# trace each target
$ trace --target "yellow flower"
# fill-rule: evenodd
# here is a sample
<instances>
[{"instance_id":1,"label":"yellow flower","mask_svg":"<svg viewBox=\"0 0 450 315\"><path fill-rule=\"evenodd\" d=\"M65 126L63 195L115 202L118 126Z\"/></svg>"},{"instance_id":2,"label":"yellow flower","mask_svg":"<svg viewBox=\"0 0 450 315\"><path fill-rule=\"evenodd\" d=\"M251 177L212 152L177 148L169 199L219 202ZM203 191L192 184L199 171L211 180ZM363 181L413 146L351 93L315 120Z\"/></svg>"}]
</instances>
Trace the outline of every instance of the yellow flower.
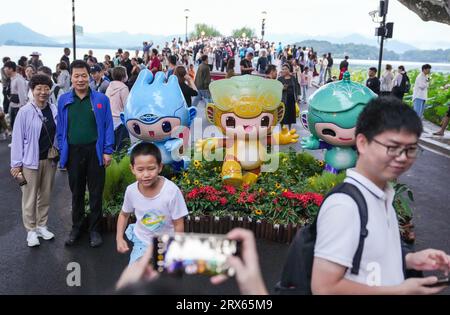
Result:
<instances>
[{"instance_id":1,"label":"yellow flower","mask_svg":"<svg viewBox=\"0 0 450 315\"><path fill-rule=\"evenodd\" d=\"M201 164L201 162L197 160L195 160L194 163L194 165L196 168L200 168Z\"/></svg>"},{"instance_id":2,"label":"yellow flower","mask_svg":"<svg viewBox=\"0 0 450 315\"><path fill-rule=\"evenodd\" d=\"M200 184L199 180L195 180L194 183L195 186L198 186Z\"/></svg>"},{"instance_id":3,"label":"yellow flower","mask_svg":"<svg viewBox=\"0 0 450 315\"><path fill-rule=\"evenodd\" d=\"M183 174L183 177L187 178L188 176L188 175L185 171Z\"/></svg>"},{"instance_id":4,"label":"yellow flower","mask_svg":"<svg viewBox=\"0 0 450 315\"><path fill-rule=\"evenodd\" d=\"M288 192L288 189L284 189L283 191L284 193Z\"/></svg>"},{"instance_id":5,"label":"yellow flower","mask_svg":"<svg viewBox=\"0 0 450 315\"><path fill-rule=\"evenodd\" d=\"M276 183L275 186L278 190L279 189L281 188L281 184L280 183Z\"/></svg>"},{"instance_id":6,"label":"yellow flower","mask_svg":"<svg viewBox=\"0 0 450 315\"><path fill-rule=\"evenodd\" d=\"M319 166L322 167L324 166L324 162L323 161L319 161Z\"/></svg>"},{"instance_id":7,"label":"yellow flower","mask_svg":"<svg viewBox=\"0 0 450 315\"><path fill-rule=\"evenodd\" d=\"M257 209L253 212L257 215L262 215L263 213L263 211L259 209Z\"/></svg>"},{"instance_id":8,"label":"yellow flower","mask_svg":"<svg viewBox=\"0 0 450 315\"><path fill-rule=\"evenodd\" d=\"M191 183L189 179L187 179L186 182L189 186L190 184Z\"/></svg>"},{"instance_id":9,"label":"yellow flower","mask_svg":"<svg viewBox=\"0 0 450 315\"><path fill-rule=\"evenodd\" d=\"M258 192L259 191L260 194L263 190L262 188L259 188Z\"/></svg>"},{"instance_id":10,"label":"yellow flower","mask_svg":"<svg viewBox=\"0 0 450 315\"><path fill-rule=\"evenodd\" d=\"M176 177L172 177L171 180L171 181L175 181L176 179Z\"/></svg>"},{"instance_id":11,"label":"yellow flower","mask_svg":"<svg viewBox=\"0 0 450 315\"><path fill-rule=\"evenodd\" d=\"M285 158L281 161L284 163L288 162L288 160L289 159Z\"/></svg>"},{"instance_id":12,"label":"yellow flower","mask_svg":"<svg viewBox=\"0 0 450 315\"><path fill-rule=\"evenodd\" d=\"M277 193L273 191L271 192L270 193L271 196L275 196L276 194Z\"/></svg>"}]
</instances>

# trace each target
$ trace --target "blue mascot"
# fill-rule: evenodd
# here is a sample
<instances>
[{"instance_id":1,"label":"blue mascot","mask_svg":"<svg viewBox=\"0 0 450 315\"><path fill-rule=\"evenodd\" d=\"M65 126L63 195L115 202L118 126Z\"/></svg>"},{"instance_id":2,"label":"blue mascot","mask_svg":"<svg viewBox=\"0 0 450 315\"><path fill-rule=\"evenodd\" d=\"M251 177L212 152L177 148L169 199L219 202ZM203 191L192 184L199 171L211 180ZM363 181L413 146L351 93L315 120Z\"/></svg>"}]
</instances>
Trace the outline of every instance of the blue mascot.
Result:
<instances>
[{"instance_id":1,"label":"blue mascot","mask_svg":"<svg viewBox=\"0 0 450 315\"><path fill-rule=\"evenodd\" d=\"M121 117L122 122L131 134L142 141L154 143L160 149L162 156L162 162L167 165L171 165L175 171L188 168L189 158L183 156L183 150L189 145L189 128L196 115L197 111L195 108L188 108L181 90L176 76L172 75L166 84L166 78L164 72L158 72L155 77L149 69L143 69L140 73L133 87L130 92L128 99Z\"/></svg>"}]
</instances>

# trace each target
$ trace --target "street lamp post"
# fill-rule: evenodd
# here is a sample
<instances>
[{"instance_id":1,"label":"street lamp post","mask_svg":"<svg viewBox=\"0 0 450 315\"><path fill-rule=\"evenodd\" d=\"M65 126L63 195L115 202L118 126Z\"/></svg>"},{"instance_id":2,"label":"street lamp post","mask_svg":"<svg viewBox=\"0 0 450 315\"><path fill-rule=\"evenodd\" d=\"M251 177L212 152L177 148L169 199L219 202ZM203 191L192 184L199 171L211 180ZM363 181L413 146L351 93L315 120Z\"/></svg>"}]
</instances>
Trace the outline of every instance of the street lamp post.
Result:
<instances>
[{"instance_id":1,"label":"street lamp post","mask_svg":"<svg viewBox=\"0 0 450 315\"><path fill-rule=\"evenodd\" d=\"M262 41L264 41L265 29L265 24L267 13L266 11L263 11L261 12L262 20L261 37Z\"/></svg>"},{"instance_id":2,"label":"street lamp post","mask_svg":"<svg viewBox=\"0 0 450 315\"><path fill-rule=\"evenodd\" d=\"M75 15L75 0L72 0L72 23L73 21L72 29L73 35L72 33L73 41L73 60L76 60L76 32Z\"/></svg>"},{"instance_id":3,"label":"street lamp post","mask_svg":"<svg viewBox=\"0 0 450 315\"><path fill-rule=\"evenodd\" d=\"M188 39L188 19L190 10L188 9L186 9L184 10L186 22L185 27L185 40L187 43Z\"/></svg>"}]
</instances>

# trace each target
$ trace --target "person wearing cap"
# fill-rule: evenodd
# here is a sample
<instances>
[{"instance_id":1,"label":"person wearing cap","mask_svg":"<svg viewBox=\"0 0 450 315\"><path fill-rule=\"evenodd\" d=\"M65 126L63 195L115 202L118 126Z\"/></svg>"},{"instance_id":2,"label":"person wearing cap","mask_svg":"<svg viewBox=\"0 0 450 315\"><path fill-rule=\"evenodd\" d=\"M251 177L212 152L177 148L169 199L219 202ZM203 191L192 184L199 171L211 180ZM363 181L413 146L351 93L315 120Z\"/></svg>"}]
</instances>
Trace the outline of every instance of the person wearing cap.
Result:
<instances>
[{"instance_id":1,"label":"person wearing cap","mask_svg":"<svg viewBox=\"0 0 450 315\"><path fill-rule=\"evenodd\" d=\"M109 85L109 82L103 78L103 71L100 65L96 64L90 68L90 71L92 79L90 83L90 88L95 91L98 92L105 94L107 89Z\"/></svg>"},{"instance_id":2,"label":"person wearing cap","mask_svg":"<svg viewBox=\"0 0 450 315\"><path fill-rule=\"evenodd\" d=\"M28 64L34 67L36 71L41 67L43 66L43 62L38 58L42 55L38 52L34 52L30 54L31 58L28 62Z\"/></svg>"}]
</instances>

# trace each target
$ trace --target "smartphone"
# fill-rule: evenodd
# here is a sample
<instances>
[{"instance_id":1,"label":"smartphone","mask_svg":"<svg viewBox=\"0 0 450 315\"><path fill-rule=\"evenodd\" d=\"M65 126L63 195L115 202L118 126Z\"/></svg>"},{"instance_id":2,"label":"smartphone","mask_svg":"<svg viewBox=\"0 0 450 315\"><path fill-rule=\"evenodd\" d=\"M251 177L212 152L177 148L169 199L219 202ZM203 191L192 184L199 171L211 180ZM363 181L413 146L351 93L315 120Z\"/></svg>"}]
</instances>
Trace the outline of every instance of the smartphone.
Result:
<instances>
[{"instance_id":1,"label":"smartphone","mask_svg":"<svg viewBox=\"0 0 450 315\"><path fill-rule=\"evenodd\" d=\"M450 286L450 278L441 278L443 279L438 279L438 280L435 284L431 285L427 285L427 287L435 287L446 286Z\"/></svg>"},{"instance_id":2,"label":"smartphone","mask_svg":"<svg viewBox=\"0 0 450 315\"><path fill-rule=\"evenodd\" d=\"M184 274L193 275L206 275L211 276L223 274L231 277L235 275L235 270L228 265L227 261L229 256L240 256L241 248L241 242L227 239L225 235L221 235L186 233L186 234L177 233L173 235L161 235L153 238L153 257L152 261L154 269L161 273L176 274L180 275Z\"/></svg>"}]
</instances>

